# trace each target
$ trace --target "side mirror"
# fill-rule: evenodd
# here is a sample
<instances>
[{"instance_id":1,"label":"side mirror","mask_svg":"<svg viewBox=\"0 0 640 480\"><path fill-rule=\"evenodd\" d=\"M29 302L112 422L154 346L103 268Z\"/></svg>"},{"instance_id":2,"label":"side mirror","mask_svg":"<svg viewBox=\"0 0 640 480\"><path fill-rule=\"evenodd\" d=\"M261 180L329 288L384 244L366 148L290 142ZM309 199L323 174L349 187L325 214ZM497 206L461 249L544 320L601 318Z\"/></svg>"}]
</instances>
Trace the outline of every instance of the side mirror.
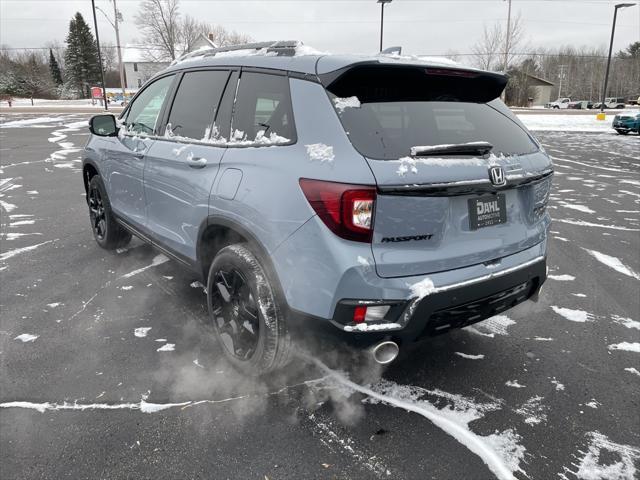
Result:
<instances>
[{"instance_id":1,"label":"side mirror","mask_svg":"<svg viewBox=\"0 0 640 480\"><path fill-rule=\"evenodd\" d=\"M89 128L91 133L98 136L105 137L113 137L118 135L118 130L114 116L109 114L103 115L97 115L92 117L89 122Z\"/></svg>"}]
</instances>

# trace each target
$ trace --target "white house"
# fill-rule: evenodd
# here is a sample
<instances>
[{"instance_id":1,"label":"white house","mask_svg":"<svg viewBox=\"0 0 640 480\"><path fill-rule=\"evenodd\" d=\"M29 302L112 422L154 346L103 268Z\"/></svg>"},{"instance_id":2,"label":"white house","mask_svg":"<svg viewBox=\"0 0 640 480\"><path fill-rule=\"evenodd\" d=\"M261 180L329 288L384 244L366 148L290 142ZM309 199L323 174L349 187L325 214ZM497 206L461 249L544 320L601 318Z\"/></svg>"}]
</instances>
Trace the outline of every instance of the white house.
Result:
<instances>
[{"instance_id":1,"label":"white house","mask_svg":"<svg viewBox=\"0 0 640 480\"><path fill-rule=\"evenodd\" d=\"M136 90L139 88L156 73L170 65L170 62L157 61L153 58L161 55L148 48L150 47L142 45L128 44L123 49L123 62L125 73L126 88ZM216 46L211 38L201 34L191 47L190 51L206 48L215 48Z\"/></svg>"},{"instance_id":2,"label":"white house","mask_svg":"<svg viewBox=\"0 0 640 480\"><path fill-rule=\"evenodd\" d=\"M125 76L126 88L138 89L157 72L169 66L169 62L154 61L152 56L149 51L148 47L137 45L128 45L124 46L123 61Z\"/></svg>"}]
</instances>

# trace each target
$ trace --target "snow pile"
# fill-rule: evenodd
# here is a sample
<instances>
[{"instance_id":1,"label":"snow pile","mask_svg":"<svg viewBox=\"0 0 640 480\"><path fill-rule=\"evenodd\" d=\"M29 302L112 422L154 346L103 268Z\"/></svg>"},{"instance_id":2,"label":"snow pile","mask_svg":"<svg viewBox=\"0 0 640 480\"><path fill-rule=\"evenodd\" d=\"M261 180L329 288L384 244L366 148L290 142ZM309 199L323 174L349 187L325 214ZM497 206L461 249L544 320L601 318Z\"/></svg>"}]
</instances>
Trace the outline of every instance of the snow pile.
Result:
<instances>
[{"instance_id":1,"label":"snow pile","mask_svg":"<svg viewBox=\"0 0 640 480\"><path fill-rule=\"evenodd\" d=\"M356 95L351 97L347 97L343 98L339 97L335 97L333 100L335 107L341 114L345 109L350 108L361 108L361 103Z\"/></svg>"},{"instance_id":2,"label":"snow pile","mask_svg":"<svg viewBox=\"0 0 640 480\"><path fill-rule=\"evenodd\" d=\"M555 114L551 113L545 114L519 114L518 118L529 130L538 131L555 131L578 132L613 132L612 127L612 123L613 117L604 121L600 121L596 119L596 112L592 114Z\"/></svg>"},{"instance_id":3,"label":"snow pile","mask_svg":"<svg viewBox=\"0 0 640 480\"><path fill-rule=\"evenodd\" d=\"M320 51L312 47L304 45L300 43L296 46L295 51L295 56L318 56L331 55L327 52Z\"/></svg>"},{"instance_id":4,"label":"snow pile","mask_svg":"<svg viewBox=\"0 0 640 480\"><path fill-rule=\"evenodd\" d=\"M315 144L311 144L305 145L307 152L311 161L316 161L332 163L335 157L332 146L329 146L322 143L317 143Z\"/></svg>"},{"instance_id":5,"label":"snow pile","mask_svg":"<svg viewBox=\"0 0 640 480\"><path fill-rule=\"evenodd\" d=\"M575 471L563 466L565 473L569 473L580 479L593 480L615 479L620 480L632 480L638 477L635 465L640 459L640 449L632 446L615 443L599 432L595 431L586 434L590 441L588 446L587 451L579 450L581 456L579 463L571 462L577 469ZM565 474L561 473L560 478L567 478ZM573 456L578 460L578 455Z\"/></svg>"}]
</instances>

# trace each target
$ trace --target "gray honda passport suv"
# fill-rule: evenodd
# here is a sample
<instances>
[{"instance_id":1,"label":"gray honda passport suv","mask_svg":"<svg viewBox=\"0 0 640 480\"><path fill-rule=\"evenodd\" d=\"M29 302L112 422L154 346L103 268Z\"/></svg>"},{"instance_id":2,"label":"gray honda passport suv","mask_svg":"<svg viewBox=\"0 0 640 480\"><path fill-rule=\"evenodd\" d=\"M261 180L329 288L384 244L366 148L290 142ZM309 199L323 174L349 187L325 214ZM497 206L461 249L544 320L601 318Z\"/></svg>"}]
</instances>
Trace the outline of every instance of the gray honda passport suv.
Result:
<instances>
[{"instance_id":1,"label":"gray honda passport suv","mask_svg":"<svg viewBox=\"0 0 640 480\"><path fill-rule=\"evenodd\" d=\"M295 332L305 339L328 332L362 347L370 347L377 362L388 363L396 357L399 345L484 320L537 295L546 277L547 232L551 221L546 210L553 172L552 161L537 141L499 99L508 79L503 75L420 58L380 55L370 57L313 54L296 42L273 42L199 51L184 57L146 83L119 118L99 114L90 121L91 136L84 151L83 174L93 234L101 248L122 248L134 234L191 269L206 283L210 322L227 358L244 372L259 374L282 367L288 360Z\"/></svg>"}]
</instances>

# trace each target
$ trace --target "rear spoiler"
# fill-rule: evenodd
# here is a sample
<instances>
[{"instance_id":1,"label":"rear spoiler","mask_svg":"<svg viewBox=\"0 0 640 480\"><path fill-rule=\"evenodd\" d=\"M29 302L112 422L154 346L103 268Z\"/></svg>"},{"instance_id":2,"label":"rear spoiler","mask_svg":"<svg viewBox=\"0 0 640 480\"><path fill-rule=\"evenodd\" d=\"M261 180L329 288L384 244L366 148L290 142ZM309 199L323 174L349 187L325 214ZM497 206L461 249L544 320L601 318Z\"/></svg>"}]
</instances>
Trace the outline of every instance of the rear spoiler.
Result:
<instances>
[{"instance_id":1,"label":"rear spoiler","mask_svg":"<svg viewBox=\"0 0 640 480\"><path fill-rule=\"evenodd\" d=\"M476 103L486 103L499 97L508 83L508 77L503 74L454 66L413 63L402 63L392 64L375 61L367 61L353 64L329 73L318 75L321 83L327 90L339 97L357 96L362 103L404 101L452 101Z\"/></svg>"}]
</instances>

